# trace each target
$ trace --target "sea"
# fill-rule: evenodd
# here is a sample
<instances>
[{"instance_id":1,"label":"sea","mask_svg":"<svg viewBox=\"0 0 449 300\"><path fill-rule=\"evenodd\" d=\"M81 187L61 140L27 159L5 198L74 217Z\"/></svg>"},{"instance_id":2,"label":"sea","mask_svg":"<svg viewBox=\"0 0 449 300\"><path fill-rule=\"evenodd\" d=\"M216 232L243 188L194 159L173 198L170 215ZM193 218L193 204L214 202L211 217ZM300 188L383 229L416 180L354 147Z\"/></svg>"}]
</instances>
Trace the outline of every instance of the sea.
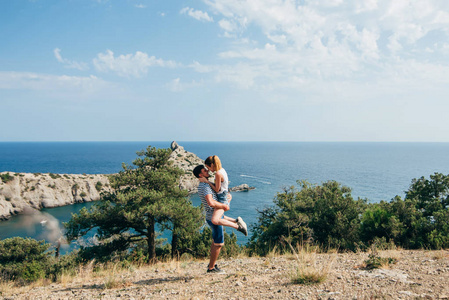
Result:
<instances>
[{"instance_id":1,"label":"sea","mask_svg":"<svg viewBox=\"0 0 449 300\"><path fill-rule=\"evenodd\" d=\"M176 141L186 150L194 153L203 159L210 155L218 155L229 177L231 187L245 183L256 188L248 192L234 192L231 208L226 214L231 217L241 216L249 226L250 232L248 238L230 228L227 233L236 232L238 244L247 244L251 235L251 226L257 223L260 209L273 205L273 200L278 192L282 192L284 188L297 185L297 180L306 180L317 185L332 179L351 188L353 199L361 198L373 203L383 200L389 201L397 195L403 197L412 180L423 176L427 178L436 172L449 175L449 143L375 142L200 142ZM36 173L79 174L110 174L119 172L122 168L122 163L131 164L137 156L136 152L151 146L159 148L169 148L172 141L159 141L155 142L0 142L0 171ZM0 221L0 239L18 236L45 240L54 243L45 223L27 215L16 215L5 221ZM62 223L70 220L72 214L84 207L90 208L92 202L41 210L42 216L50 216L56 220L62 233L63 229ZM197 195L190 195L193 205L201 205ZM69 245L64 251L70 251L78 245ZM168 233L163 233L163 237L169 238Z\"/></svg>"}]
</instances>

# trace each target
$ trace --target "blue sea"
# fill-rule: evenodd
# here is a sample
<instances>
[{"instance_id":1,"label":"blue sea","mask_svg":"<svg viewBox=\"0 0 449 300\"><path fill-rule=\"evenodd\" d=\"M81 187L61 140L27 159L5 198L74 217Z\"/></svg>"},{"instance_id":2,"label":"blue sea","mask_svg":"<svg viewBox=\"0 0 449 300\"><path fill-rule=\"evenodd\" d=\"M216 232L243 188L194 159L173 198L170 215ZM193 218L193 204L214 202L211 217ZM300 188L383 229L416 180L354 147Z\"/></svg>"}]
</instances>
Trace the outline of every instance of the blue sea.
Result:
<instances>
[{"instance_id":1,"label":"blue sea","mask_svg":"<svg viewBox=\"0 0 449 300\"><path fill-rule=\"evenodd\" d=\"M227 214L232 217L242 216L249 225L257 222L258 210L273 204L273 197L285 187L296 185L296 181L302 179L318 184L330 180L335 180L351 188L353 197L366 199L370 202L388 201L397 195L404 197L404 191L408 189L413 178L426 177L436 172L449 174L449 143L316 142L187 142L177 141L180 146L204 159L210 155L219 155L230 179L230 186L246 183L257 189L247 192L233 193L231 209ZM39 173L98 174L109 174L119 172L123 162L129 164L137 157L136 152L144 149L149 145L161 148L169 148L171 141L165 142L0 142L0 171ZM0 239L16 236L39 238L47 238L44 225L27 223L27 216L19 215L0 223ZM67 222L73 213L86 206L90 207L93 203L86 203L44 210L62 222ZM245 244L249 239L236 232L239 244ZM199 205L198 195L192 195L191 199L194 205Z\"/></svg>"}]
</instances>

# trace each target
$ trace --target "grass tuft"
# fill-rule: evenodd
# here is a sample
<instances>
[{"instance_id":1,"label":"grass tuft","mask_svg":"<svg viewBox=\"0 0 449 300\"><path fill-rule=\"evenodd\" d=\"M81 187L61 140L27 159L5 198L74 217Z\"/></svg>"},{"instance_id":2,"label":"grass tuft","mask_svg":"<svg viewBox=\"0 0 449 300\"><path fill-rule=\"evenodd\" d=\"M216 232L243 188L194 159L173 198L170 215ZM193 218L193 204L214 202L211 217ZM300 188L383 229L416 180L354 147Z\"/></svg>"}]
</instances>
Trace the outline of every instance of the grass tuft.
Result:
<instances>
[{"instance_id":1,"label":"grass tuft","mask_svg":"<svg viewBox=\"0 0 449 300\"><path fill-rule=\"evenodd\" d=\"M296 264L295 269L291 274L291 279L292 283L297 284L310 285L317 284L321 283L325 281L329 273L329 271L334 261L335 257L334 255L333 258L329 263L319 266L317 262L317 255L319 251L319 248L310 246L309 244L303 245L297 245L296 249L289 243L288 243L296 259Z\"/></svg>"},{"instance_id":2,"label":"grass tuft","mask_svg":"<svg viewBox=\"0 0 449 300\"><path fill-rule=\"evenodd\" d=\"M379 268L386 269L390 268L391 265L397 263L398 259L394 257L383 257L378 254L377 248L376 248L374 244L371 248L371 252L368 257L360 267L361 269L370 270L377 269Z\"/></svg>"}]
</instances>

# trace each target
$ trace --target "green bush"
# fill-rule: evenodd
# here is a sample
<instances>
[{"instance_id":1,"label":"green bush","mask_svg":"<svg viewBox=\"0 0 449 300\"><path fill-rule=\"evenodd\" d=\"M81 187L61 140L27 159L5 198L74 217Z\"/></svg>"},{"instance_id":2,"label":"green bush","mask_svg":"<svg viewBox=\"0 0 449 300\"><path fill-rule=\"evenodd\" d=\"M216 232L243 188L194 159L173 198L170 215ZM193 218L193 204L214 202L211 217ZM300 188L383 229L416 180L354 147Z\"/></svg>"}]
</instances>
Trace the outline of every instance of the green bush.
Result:
<instances>
[{"instance_id":1,"label":"green bush","mask_svg":"<svg viewBox=\"0 0 449 300\"><path fill-rule=\"evenodd\" d=\"M0 179L1 177L2 182L6 183L13 180L14 179L14 175L11 176L9 173L3 173L5 174L0 174Z\"/></svg>"},{"instance_id":2,"label":"green bush","mask_svg":"<svg viewBox=\"0 0 449 300\"><path fill-rule=\"evenodd\" d=\"M385 239L385 243L394 242L398 237L401 231L403 226L399 221L397 216L393 215L393 211L389 208L390 204L382 201L382 202L374 204L370 204L364 212L361 220L360 231L361 241L368 245L372 243L374 239L379 238Z\"/></svg>"},{"instance_id":3,"label":"green bush","mask_svg":"<svg viewBox=\"0 0 449 300\"><path fill-rule=\"evenodd\" d=\"M278 193L274 200L275 206L266 208L259 212L259 223L254 225L253 232L249 245L250 252L265 255L276 245L277 249L281 251L290 250L284 241L294 244L302 244L306 242L312 242L320 245L323 249L336 248L343 250L355 250L359 244L359 233L360 217L366 206L366 201L360 199L356 200L352 198L350 188L341 185L334 181L328 181L319 186L310 184L306 181L298 181L299 191L295 187L285 188L283 192Z\"/></svg>"},{"instance_id":4,"label":"green bush","mask_svg":"<svg viewBox=\"0 0 449 300\"><path fill-rule=\"evenodd\" d=\"M62 177L58 174L49 173L49 175L52 179L56 179Z\"/></svg>"},{"instance_id":5,"label":"green bush","mask_svg":"<svg viewBox=\"0 0 449 300\"><path fill-rule=\"evenodd\" d=\"M96 190L99 192L102 190L103 184L99 181L98 180L95 186Z\"/></svg>"},{"instance_id":6,"label":"green bush","mask_svg":"<svg viewBox=\"0 0 449 300\"><path fill-rule=\"evenodd\" d=\"M31 282L45 277L49 270L52 262L52 252L48 250L51 245L42 241L38 241L29 238L25 239L20 237L15 237L0 241L0 273L3 274L4 279Z\"/></svg>"}]
</instances>

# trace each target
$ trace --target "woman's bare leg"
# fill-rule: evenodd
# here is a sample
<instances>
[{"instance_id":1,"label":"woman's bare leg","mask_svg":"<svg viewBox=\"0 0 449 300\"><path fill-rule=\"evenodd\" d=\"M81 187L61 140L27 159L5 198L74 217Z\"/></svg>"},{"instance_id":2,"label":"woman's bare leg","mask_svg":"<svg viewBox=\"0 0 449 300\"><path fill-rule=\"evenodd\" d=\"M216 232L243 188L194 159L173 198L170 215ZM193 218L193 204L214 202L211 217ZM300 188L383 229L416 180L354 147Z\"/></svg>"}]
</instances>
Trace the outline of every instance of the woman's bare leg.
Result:
<instances>
[{"instance_id":1,"label":"woman's bare leg","mask_svg":"<svg viewBox=\"0 0 449 300\"><path fill-rule=\"evenodd\" d=\"M233 218L229 217L225 215L223 215L223 217L226 221L227 220L231 222L237 223L237 220Z\"/></svg>"},{"instance_id":2,"label":"woman's bare leg","mask_svg":"<svg viewBox=\"0 0 449 300\"><path fill-rule=\"evenodd\" d=\"M238 224L237 226L236 220L233 219L225 216L223 220L222 217L224 213L224 210L222 209L214 209L213 216L212 214L211 222L216 225L220 225L235 228L233 229L238 229Z\"/></svg>"}]
</instances>

